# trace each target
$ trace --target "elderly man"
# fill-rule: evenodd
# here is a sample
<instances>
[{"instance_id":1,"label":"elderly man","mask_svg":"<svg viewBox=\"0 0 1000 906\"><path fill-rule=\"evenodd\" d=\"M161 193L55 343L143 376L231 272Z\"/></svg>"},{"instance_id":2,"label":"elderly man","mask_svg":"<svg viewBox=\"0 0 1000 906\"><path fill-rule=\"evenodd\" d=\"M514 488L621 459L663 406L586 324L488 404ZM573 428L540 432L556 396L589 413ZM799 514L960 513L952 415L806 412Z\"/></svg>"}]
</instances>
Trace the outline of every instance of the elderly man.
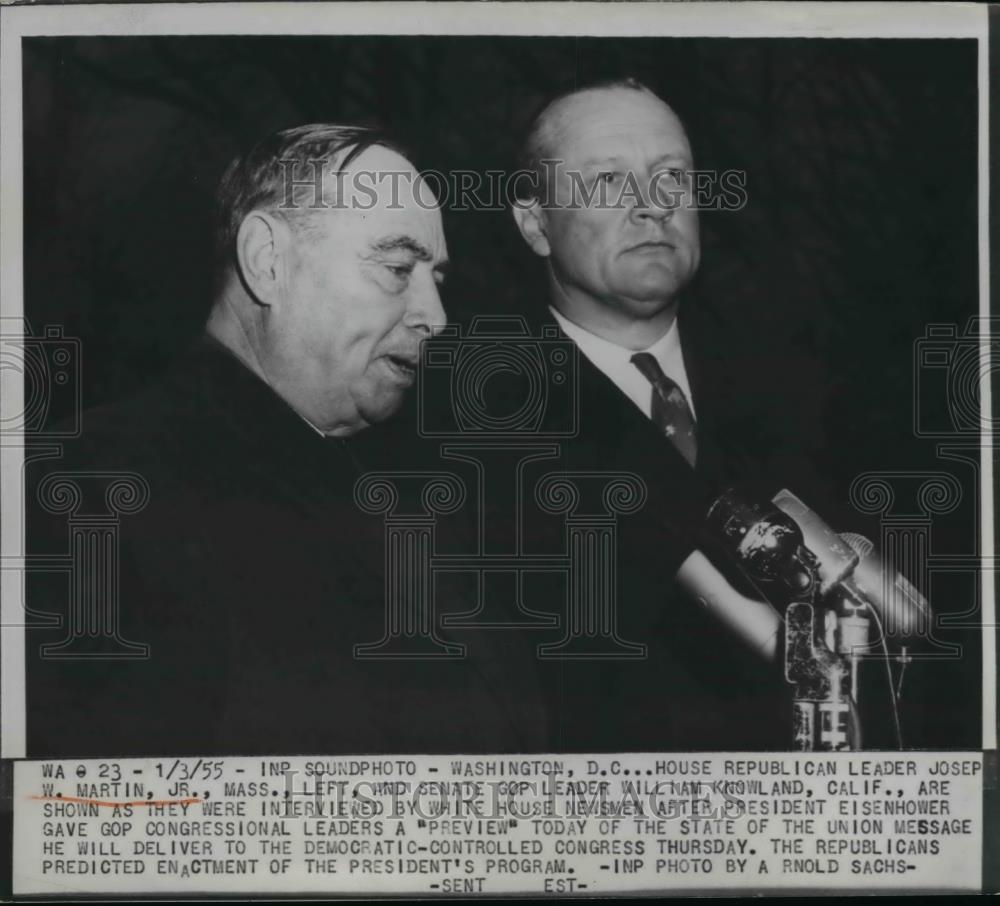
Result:
<instances>
[{"instance_id":1,"label":"elderly man","mask_svg":"<svg viewBox=\"0 0 1000 906\"><path fill-rule=\"evenodd\" d=\"M148 488L149 504L120 519L120 636L149 648L147 659L62 659L57 645L65 634L66 588L34 576L29 602L36 611L64 612L64 625L33 630L28 637L28 750L31 755L488 751L541 748L539 707L526 700L511 709L509 688L493 679L502 657L479 645L468 659L358 660L354 646L378 642L386 630L382 527L378 517L364 517L354 501L355 481L369 465L358 436L394 413L414 379L422 341L446 321L437 289L448 257L436 200L404 155L384 137L366 129L318 123L268 136L230 166L218 189L218 290L204 334L161 381L133 398L84 417L83 436L63 458L31 477L29 524L35 554L66 549L66 514L45 501L44 475L56 469L85 487L120 474L138 475Z\"/></svg>"},{"instance_id":2,"label":"elderly man","mask_svg":"<svg viewBox=\"0 0 1000 906\"><path fill-rule=\"evenodd\" d=\"M713 497L731 481L765 479L755 454L797 457L772 439L756 414L742 408L753 353L743 362L722 360L715 337L681 301L700 262L699 224L691 185L692 151L685 129L672 109L643 84L627 80L580 88L552 100L532 121L524 143L522 167L538 177L513 207L516 225L532 251L544 260L549 316L579 349L579 433L564 443L562 466L568 470L622 470L643 476L650 498L638 515L621 519L618 603L619 634L627 641L647 646L644 657L600 663L541 663L555 702L553 735L566 747L613 750L775 748L787 746L788 707L774 655L777 614L762 609L745 628L738 625L749 610L737 607L721 617L760 650L751 653L719 624L720 613L677 594L675 576L699 560L699 531ZM796 481L779 467L777 482Z\"/></svg>"},{"instance_id":3,"label":"elderly man","mask_svg":"<svg viewBox=\"0 0 1000 906\"><path fill-rule=\"evenodd\" d=\"M437 291L447 259L441 217L430 191L400 153L362 130L309 125L283 133L270 143L263 142L229 168L220 187L220 252L225 258L223 285L208 322L207 333L228 349L320 434L346 438L394 413L414 379L421 341L446 320ZM344 156L337 172L311 170L317 158L305 156L314 145L325 157ZM414 197L395 197L389 181L376 178L400 173Z\"/></svg>"}]
</instances>

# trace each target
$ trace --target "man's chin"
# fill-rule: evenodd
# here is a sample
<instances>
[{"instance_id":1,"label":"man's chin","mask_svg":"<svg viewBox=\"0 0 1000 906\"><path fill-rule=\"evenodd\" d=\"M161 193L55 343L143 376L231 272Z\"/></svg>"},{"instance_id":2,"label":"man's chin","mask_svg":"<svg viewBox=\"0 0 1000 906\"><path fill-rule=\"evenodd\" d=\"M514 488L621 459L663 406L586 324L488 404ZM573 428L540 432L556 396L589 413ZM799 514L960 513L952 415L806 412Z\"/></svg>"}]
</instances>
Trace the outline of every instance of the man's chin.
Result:
<instances>
[{"instance_id":1,"label":"man's chin","mask_svg":"<svg viewBox=\"0 0 1000 906\"><path fill-rule=\"evenodd\" d=\"M674 269L660 266L646 267L639 273L632 275L620 288L619 296L634 301L644 309L651 306L655 307L658 303L664 307L670 304L686 283L687 279L681 279Z\"/></svg>"},{"instance_id":2,"label":"man's chin","mask_svg":"<svg viewBox=\"0 0 1000 906\"><path fill-rule=\"evenodd\" d=\"M405 394L395 391L383 393L379 399L371 401L371 403L363 408L362 415L367 424L372 425L386 421L397 415L402 408L405 398Z\"/></svg>"},{"instance_id":3,"label":"man's chin","mask_svg":"<svg viewBox=\"0 0 1000 906\"><path fill-rule=\"evenodd\" d=\"M680 287L675 281L657 283L653 285L644 285L634 286L620 296L620 305L623 310L632 317L638 320L647 320L670 310L675 306Z\"/></svg>"}]
</instances>

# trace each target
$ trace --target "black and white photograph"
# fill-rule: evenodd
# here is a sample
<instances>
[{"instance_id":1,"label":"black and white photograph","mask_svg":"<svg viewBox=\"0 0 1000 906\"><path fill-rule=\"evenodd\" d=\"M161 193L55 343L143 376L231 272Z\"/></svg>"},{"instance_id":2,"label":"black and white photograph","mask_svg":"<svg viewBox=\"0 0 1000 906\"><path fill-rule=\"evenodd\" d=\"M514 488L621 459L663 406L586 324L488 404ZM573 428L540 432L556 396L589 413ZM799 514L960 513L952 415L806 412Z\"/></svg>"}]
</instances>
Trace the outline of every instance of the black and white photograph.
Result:
<instances>
[{"instance_id":1,"label":"black and white photograph","mask_svg":"<svg viewBox=\"0 0 1000 906\"><path fill-rule=\"evenodd\" d=\"M992 386L997 341L989 298L987 13L961 4L836 5L732 4L217 4L3 9L2 226L3 745L19 893L551 893L983 889L983 771L996 749ZM378 795L416 795L451 774L517 797L545 791L516 853L448 869L388 848L394 821L325 832L365 839L360 849L282 848L282 830L182 829L188 814L263 817L325 775L372 781ZM633 816L639 840L570 845L574 795L601 800L580 834L614 836L597 816ZM37 868L18 868L18 847L36 847ZM71 838L90 815L95 849ZM538 779L539 788L507 789L509 774ZM754 820L775 849L751 850ZM17 799L35 767L48 783ZM714 811L697 829L699 788ZM588 855L575 870L549 855Z\"/></svg>"}]
</instances>

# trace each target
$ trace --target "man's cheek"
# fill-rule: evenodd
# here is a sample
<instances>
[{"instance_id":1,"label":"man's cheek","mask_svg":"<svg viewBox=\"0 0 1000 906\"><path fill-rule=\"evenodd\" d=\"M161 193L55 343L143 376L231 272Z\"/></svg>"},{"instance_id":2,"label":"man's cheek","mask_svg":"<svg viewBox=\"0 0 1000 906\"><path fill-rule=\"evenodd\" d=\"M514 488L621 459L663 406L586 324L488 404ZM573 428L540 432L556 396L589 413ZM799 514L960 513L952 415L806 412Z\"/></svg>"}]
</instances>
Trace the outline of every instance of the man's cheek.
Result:
<instances>
[{"instance_id":1,"label":"man's cheek","mask_svg":"<svg viewBox=\"0 0 1000 906\"><path fill-rule=\"evenodd\" d=\"M596 248L603 230L600 220L589 213L585 214L579 213L568 222L562 225L555 238L560 257L567 259L578 258L585 261L591 257Z\"/></svg>"},{"instance_id":2,"label":"man's cheek","mask_svg":"<svg viewBox=\"0 0 1000 906\"><path fill-rule=\"evenodd\" d=\"M577 223L572 235L568 238L572 255L577 263L577 267L581 272L594 274L602 269L608 262L608 252L612 249L615 231L605 218L592 216Z\"/></svg>"},{"instance_id":3,"label":"man's cheek","mask_svg":"<svg viewBox=\"0 0 1000 906\"><path fill-rule=\"evenodd\" d=\"M699 227L698 214L696 210L692 208L678 210L674 215L674 225L676 230L686 241L689 245L697 246L699 235Z\"/></svg>"}]
</instances>

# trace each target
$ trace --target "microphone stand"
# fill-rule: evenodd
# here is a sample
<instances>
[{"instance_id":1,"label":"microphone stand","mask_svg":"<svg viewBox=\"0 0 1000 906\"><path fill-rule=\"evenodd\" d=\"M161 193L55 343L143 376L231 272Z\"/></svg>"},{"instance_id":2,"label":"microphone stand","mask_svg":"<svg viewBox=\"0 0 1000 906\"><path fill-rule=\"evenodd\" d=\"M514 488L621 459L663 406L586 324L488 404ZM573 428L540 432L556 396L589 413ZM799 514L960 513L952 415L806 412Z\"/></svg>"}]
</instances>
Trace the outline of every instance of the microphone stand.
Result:
<instances>
[{"instance_id":1,"label":"microphone stand","mask_svg":"<svg viewBox=\"0 0 1000 906\"><path fill-rule=\"evenodd\" d=\"M834 751L861 749L861 729L858 717L858 684L859 652L867 645L869 621L860 614L816 607L808 601L795 601L788 606L785 616L785 677L793 686L793 714L792 727L793 749L797 751ZM822 613L822 623L816 618Z\"/></svg>"},{"instance_id":2,"label":"microphone stand","mask_svg":"<svg viewBox=\"0 0 1000 906\"><path fill-rule=\"evenodd\" d=\"M763 583L784 599L785 609L785 678L793 687L792 744L796 751L831 751L858 750L862 744L858 709L860 656L869 645L869 601L850 577L860 557L845 545L837 551L839 559L831 570L829 556L822 562L806 544L800 524L776 506L762 506L742 500L730 491L717 499L708 513L709 526L753 584Z\"/></svg>"}]
</instances>

